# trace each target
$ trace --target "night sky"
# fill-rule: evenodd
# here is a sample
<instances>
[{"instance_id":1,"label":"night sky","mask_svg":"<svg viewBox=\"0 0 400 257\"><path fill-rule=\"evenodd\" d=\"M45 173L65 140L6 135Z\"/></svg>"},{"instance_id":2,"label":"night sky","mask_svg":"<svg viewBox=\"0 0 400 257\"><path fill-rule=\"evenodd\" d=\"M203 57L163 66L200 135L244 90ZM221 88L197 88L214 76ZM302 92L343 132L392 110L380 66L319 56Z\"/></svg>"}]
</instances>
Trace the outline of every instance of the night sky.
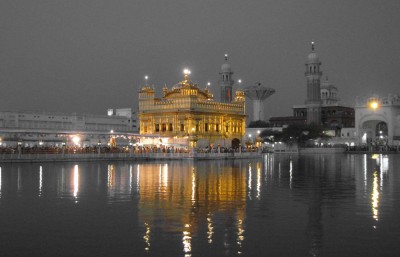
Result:
<instances>
[{"instance_id":1,"label":"night sky","mask_svg":"<svg viewBox=\"0 0 400 257\"><path fill-rule=\"evenodd\" d=\"M246 86L258 82L276 89L276 93L268 99L265 105L267 117L291 115L291 107L296 104L303 104L306 96L305 62L310 49L310 41L316 41L316 51L320 57L323 72L338 89L343 104L352 106L356 96L364 96L375 93L383 95L390 93L400 93L400 0L367 0L249 1L219 1L213 0L191 1L105 1L101 0L87 1L28 1L1 0L0 5L0 110L26 110L106 114L106 108L136 107L137 103L137 92L146 74L160 94L165 82L170 87L182 79L182 70L186 67L192 70L192 80L203 86L210 80L215 96L219 95L217 84L219 71L224 59L224 54L228 53L235 80L241 78Z\"/></svg>"}]
</instances>

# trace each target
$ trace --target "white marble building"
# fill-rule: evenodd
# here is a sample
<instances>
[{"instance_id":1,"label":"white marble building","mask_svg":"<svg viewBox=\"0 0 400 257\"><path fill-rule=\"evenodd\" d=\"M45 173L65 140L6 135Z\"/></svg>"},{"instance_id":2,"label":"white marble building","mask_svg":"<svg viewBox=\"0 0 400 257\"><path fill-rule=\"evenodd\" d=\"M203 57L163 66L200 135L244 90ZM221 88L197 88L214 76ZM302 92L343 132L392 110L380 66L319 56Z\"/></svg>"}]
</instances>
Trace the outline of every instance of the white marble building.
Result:
<instances>
[{"instance_id":1,"label":"white marble building","mask_svg":"<svg viewBox=\"0 0 400 257\"><path fill-rule=\"evenodd\" d=\"M382 97L376 95L371 97L361 98L357 98L355 109L355 124L356 134L359 144L366 144L370 143L379 145L383 145L385 144L398 146L400 143L400 96L396 94L389 94L388 96Z\"/></svg>"},{"instance_id":2,"label":"white marble building","mask_svg":"<svg viewBox=\"0 0 400 257\"><path fill-rule=\"evenodd\" d=\"M87 146L101 144L105 145L109 144L111 136L117 139L113 141L119 141L123 138L126 140L136 134L137 130L135 124L134 117L129 109L115 109L111 113L109 109L107 115L77 114L75 113L69 114L45 112L23 111L0 111L0 142L1 146L14 146L18 144L28 147L40 145L56 146L67 145L74 145Z\"/></svg>"}]
</instances>

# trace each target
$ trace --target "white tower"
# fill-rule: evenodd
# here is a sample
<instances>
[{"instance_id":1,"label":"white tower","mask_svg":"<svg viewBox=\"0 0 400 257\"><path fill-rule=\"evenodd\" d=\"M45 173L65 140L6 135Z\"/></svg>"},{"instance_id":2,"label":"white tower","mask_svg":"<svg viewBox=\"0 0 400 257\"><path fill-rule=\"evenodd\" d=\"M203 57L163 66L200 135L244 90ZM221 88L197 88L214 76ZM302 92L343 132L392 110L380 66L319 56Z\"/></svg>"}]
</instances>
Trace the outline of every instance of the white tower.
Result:
<instances>
[{"instance_id":1,"label":"white tower","mask_svg":"<svg viewBox=\"0 0 400 257\"><path fill-rule=\"evenodd\" d=\"M225 61L223 65L221 66L220 79L218 83L221 88L221 92L220 99L221 102L228 103L232 102L232 89L234 82L232 78L233 72L231 69L230 65L228 62L228 56L229 55L225 54Z\"/></svg>"},{"instance_id":2,"label":"white tower","mask_svg":"<svg viewBox=\"0 0 400 257\"><path fill-rule=\"evenodd\" d=\"M307 124L314 124L321 125L321 107L320 82L322 74L320 67L321 63L318 56L314 51L314 41L311 44L311 52L308 57L306 64L306 70L305 75L307 79L307 98L306 102L307 110Z\"/></svg>"},{"instance_id":3,"label":"white tower","mask_svg":"<svg viewBox=\"0 0 400 257\"><path fill-rule=\"evenodd\" d=\"M270 96L275 93L275 89L262 86L261 83L257 82L254 86L249 86L244 88L244 90L245 96L252 100L253 106L253 121L264 120L264 109L263 104L264 100L268 98Z\"/></svg>"}]
</instances>

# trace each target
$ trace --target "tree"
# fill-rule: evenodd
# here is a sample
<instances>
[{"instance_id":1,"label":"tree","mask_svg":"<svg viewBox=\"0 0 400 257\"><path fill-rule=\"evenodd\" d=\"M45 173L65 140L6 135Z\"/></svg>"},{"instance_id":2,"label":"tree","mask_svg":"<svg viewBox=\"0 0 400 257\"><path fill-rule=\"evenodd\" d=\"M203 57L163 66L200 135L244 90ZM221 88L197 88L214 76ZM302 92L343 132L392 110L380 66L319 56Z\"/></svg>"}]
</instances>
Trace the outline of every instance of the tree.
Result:
<instances>
[{"instance_id":1,"label":"tree","mask_svg":"<svg viewBox=\"0 0 400 257\"><path fill-rule=\"evenodd\" d=\"M260 133L260 137L262 137L265 142L283 142L287 144L291 144L296 143L301 146L304 146L312 140L320 139L325 140L330 137L325 134L322 126L314 125L315 124L307 125L302 125L292 124L282 130L283 131L264 130Z\"/></svg>"}]
</instances>

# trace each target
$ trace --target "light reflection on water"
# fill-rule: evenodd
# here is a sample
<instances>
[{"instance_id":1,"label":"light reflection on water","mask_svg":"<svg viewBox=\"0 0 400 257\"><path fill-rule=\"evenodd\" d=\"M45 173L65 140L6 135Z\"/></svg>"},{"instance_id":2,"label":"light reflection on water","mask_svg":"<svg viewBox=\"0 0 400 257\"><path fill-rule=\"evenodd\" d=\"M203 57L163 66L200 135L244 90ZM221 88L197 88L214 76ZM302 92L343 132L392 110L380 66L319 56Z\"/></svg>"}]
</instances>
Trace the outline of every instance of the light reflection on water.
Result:
<instances>
[{"instance_id":1,"label":"light reflection on water","mask_svg":"<svg viewBox=\"0 0 400 257\"><path fill-rule=\"evenodd\" d=\"M341 256L351 252L353 256L364 256L383 246L388 253L400 250L394 240L400 236L399 227L399 208L394 203L400 201L400 192L395 188L400 182L400 175L396 169L400 163L400 155L330 155L296 156L267 154L263 159L256 160L180 162L106 163L84 163L2 164L0 168L0 227L4 228L0 234L0 244L0 256L6 256L21 250L20 255L29 254L31 250L42 255L50 255L57 252L59 256L69 256L73 252L66 250L59 255L57 248L71 244L77 247L84 245L82 255L111 256L123 255L180 256L263 256L269 254L273 256ZM110 248L101 242L106 239L110 245L117 244L118 248ZM27 240L32 243L28 250L20 245ZM69 234L74 235L74 240L63 243L62 238L68 238ZM47 240L47 247L40 246L43 238ZM32 231L37 237L20 231ZM26 219L36 221L19 224ZM340 243L340 250L335 246ZM53 241L55 248L50 247Z\"/></svg>"}]
</instances>

